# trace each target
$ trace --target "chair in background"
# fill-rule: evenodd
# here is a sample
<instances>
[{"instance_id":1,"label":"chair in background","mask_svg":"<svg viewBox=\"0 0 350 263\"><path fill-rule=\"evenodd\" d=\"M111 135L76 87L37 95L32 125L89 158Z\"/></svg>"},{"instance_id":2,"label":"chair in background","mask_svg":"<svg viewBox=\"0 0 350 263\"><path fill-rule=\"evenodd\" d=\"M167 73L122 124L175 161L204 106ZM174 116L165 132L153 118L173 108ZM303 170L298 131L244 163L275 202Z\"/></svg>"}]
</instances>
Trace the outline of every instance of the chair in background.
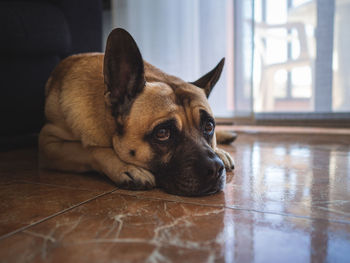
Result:
<instances>
[{"instance_id":1,"label":"chair in background","mask_svg":"<svg viewBox=\"0 0 350 263\"><path fill-rule=\"evenodd\" d=\"M270 112L274 110L275 99L274 94L274 78L276 73L281 70L291 71L296 68L306 66L310 67L312 73L313 63L313 59L312 59L309 51L305 29L305 25L303 23L293 22L294 23L276 24L272 25L264 23L255 23L255 36L254 41L255 45L255 49L260 58L261 66L261 75L259 87L256 96L255 109L264 111L265 112ZM266 56L266 49L265 40L268 39L281 39L286 45L294 40L298 42L300 47L299 55L295 58L288 58L284 61L275 63L268 63ZM282 29L287 33L283 36L274 33L275 30ZM292 33L294 30L298 33L296 35Z\"/></svg>"}]
</instances>

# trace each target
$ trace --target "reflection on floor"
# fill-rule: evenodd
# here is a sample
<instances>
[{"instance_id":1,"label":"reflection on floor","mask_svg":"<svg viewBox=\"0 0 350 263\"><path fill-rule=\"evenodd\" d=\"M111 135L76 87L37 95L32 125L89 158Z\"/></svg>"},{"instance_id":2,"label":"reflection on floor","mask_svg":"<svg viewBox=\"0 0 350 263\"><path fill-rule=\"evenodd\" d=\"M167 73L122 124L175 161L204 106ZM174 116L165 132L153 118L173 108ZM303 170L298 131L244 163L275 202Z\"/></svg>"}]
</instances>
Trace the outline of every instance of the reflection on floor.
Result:
<instances>
[{"instance_id":1,"label":"reflection on floor","mask_svg":"<svg viewBox=\"0 0 350 263\"><path fill-rule=\"evenodd\" d=\"M0 262L202 262L350 262L350 137L343 135L329 135L245 134L241 133L233 145L223 147L235 156L236 166L235 174L229 174L229 180L224 191L215 195L197 198L190 198L168 195L159 190L133 192L118 189L107 178L93 174L85 175L62 173L50 171L38 171L36 149L26 149L0 153Z\"/></svg>"}]
</instances>

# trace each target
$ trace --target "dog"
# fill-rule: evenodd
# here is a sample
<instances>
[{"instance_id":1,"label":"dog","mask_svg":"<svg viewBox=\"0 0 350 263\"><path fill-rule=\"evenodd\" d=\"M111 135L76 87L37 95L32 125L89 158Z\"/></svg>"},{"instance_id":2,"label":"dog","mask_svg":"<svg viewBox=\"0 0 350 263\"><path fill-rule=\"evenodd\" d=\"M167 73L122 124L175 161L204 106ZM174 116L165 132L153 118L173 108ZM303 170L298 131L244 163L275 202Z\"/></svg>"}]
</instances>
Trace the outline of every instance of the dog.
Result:
<instances>
[{"instance_id":1,"label":"dog","mask_svg":"<svg viewBox=\"0 0 350 263\"><path fill-rule=\"evenodd\" d=\"M234 169L234 162L230 155L217 147L215 131L215 121L207 98L220 76L224 65L224 59L211 71L196 81L191 83L184 81L177 77L165 73L143 60L137 44L129 33L123 29L117 27L108 36L105 53L90 53L74 55L63 60L54 70L48 80L45 89L45 110L46 122L39 134L39 161L42 168L73 172L97 171L106 175L122 189L143 190L158 187L171 194L190 196L209 195L222 190L225 184L226 170Z\"/></svg>"}]
</instances>

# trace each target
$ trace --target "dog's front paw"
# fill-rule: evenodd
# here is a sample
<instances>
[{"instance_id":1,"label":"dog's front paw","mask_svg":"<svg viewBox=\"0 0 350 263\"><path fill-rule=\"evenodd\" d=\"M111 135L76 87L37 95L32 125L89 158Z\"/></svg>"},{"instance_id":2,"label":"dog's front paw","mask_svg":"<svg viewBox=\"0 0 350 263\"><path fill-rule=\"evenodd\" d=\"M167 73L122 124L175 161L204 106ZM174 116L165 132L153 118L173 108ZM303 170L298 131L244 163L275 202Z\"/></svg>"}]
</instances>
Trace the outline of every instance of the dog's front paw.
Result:
<instances>
[{"instance_id":1,"label":"dog's front paw","mask_svg":"<svg viewBox=\"0 0 350 263\"><path fill-rule=\"evenodd\" d=\"M223 162L227 171L231 171L233 170L235 166L234 165L234 161L230 154L227 152L219 148L217 148L215 152Z\"/></svg>"},{"instance_id":2,"label":"dog's front paw","mask_svg":"<svg viewBox=\"0 0 350 263\"><path fill-rule=\"evenodd\" d=\"M117 180L114 180L120 188L124 189L133 190L146 190L151 189L155 187L155 179L153 174L146 170L142 168L132 165L126 165L121 171L121 172L118 176Z\"/></svg>"}]
</instances>

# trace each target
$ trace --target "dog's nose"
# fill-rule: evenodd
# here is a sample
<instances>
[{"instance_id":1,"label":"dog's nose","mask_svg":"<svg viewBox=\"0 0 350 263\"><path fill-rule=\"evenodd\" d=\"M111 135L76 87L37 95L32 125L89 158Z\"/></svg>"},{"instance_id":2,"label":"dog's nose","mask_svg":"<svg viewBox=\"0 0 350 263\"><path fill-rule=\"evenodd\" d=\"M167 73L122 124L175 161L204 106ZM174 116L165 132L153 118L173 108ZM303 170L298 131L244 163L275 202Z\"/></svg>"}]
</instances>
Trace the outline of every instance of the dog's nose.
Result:
<instances>
[{"instance_id":1,"label":"dog's nose","mask_svg":"<svg viewBox=\"0 0 350 263\"><path fill-rule=\"evenodd\" d=\"M223 173L224 167L224 165L221 159L216 156L214 158L210 158L208 161L207 166L208 164L208 175L209 177L217 179L221 177Z\"/></svg>"}]
</instances>

